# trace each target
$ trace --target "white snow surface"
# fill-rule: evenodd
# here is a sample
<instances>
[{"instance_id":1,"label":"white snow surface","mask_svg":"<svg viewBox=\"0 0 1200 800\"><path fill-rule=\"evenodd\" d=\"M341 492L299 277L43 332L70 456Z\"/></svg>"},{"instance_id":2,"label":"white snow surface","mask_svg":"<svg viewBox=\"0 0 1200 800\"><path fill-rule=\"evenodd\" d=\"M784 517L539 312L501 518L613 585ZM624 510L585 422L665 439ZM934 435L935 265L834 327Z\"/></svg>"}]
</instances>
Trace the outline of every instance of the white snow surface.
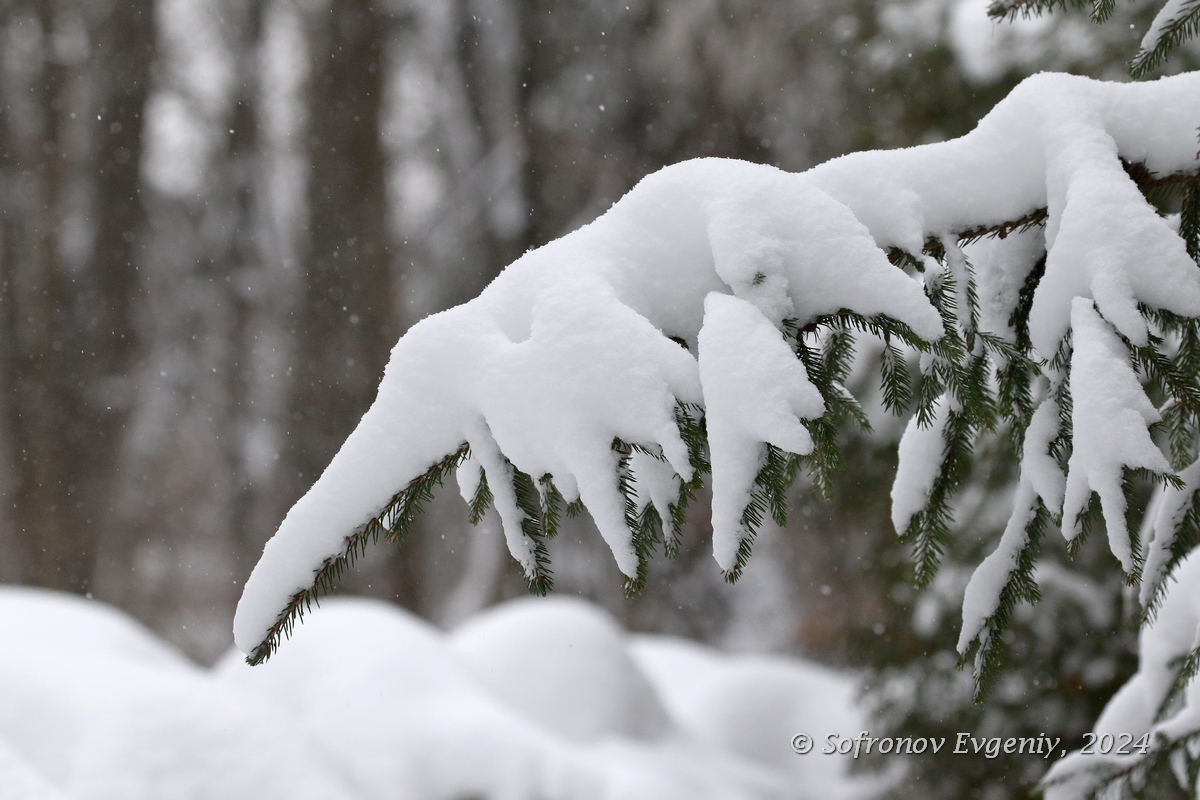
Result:
<instances>
[{"instance_id":1,"label":"white snow surface","mask_svg":"<svg viewBox=\"0 0 1200 800\"><path fill-rule=\"evenodd\" d=\"M1171 550L1179 526L1188 511L1196 492L1200 487L1200 461L1196 461L1179 473L1184 487L1162 486L1156 488L1155 496L1148 508L1143 523L1143 540L1146 544L1146 556L1139 591L1139 601L1143 607L1149 605L1155 592L1166 576L1166 571L1171 555Z\"/></svg>"},{"instance_id":2,"label":"white snow surface","mask_svg":"<svg viewBox=\"0 0 1200 800\"><path fill-rule=\"evenodd\" d=\"M6 799L224 800L243 797L378 800L447 800L475 796L514 800L794 800L865 797L872 784L846 775L846 764L836 758L788 756L795 726L853 734L862 727L851 680L797 660L773 658L767 673L750 660L664 637L639 636L634 643L605 612L576 599L518 600L484 612L447 634L393 606L376 601L334 598L266 665L250 669L235 650L211 670L194 666L122 614L99 603L39 590L0 586L0 683L6 690L0 721L0 789ZM669 654L682 646L720 680L679 706L680 693L695 692L699 673L674 674Z\"/></svg>"},{"instance_id":3,"label":"white snow surface","mask_svg":"<svg viewBox=\"0 0 1200 800\"><path fill-rule=\"evenodd\" d=\"M1195 10L1196 0L1166 0L1144 35L1140 43L1140 50L1143 54L1156 49L1169 28L1189 13Z\"/></svg>"},{"instance_id":4,"label":"white snow surface","mask_svg":"<svg viewBox=\"0 0 1200 800\"><path fill-rule=\"evenodd\" d=\"M840 676L820 666L763 654L724 655L691 641L674 637L641 635L634 638L632 655L659 689L665 705L679 725L691 735L713 747L731 751L761 765L788 773L796 785L803 785L815 797L836 800L872 797L887 785L889 777L848 776L850 756L820 752L828 747L825 737L833 733L846 738L869 728L865 714L844 711L854 708L855 687ZM812 752L798 757L789 746L792 734L819 731Z\"/></svg>"},{"instance_id":5,"label":"white snow surface","mask_svg":"<svg viewBox=\"0 0 1200 800\"><path fill-rule=\"evenodd\" d=\"M582 600L557 597L549 601L533 598L513 601L480 614L457 628L450 638L451 648L479 683L521 713L568 740L586 742L617 736L638 740L651 740L665 736L672 726L652 686L630 656L623 632L609 615Z\"/></svg>"},{"instance_id":6,"label":"white snow surface","mask_svg":"<svg viewBox=\"0 0 1200 800\"><path fill-rule=\"evenodd\" d=\"M789 452L804 455L812 451L813 441L799 419L815 419L825 412L824 401L818 389L809 381L805 368L780 333L752 304L739 298L714 292L706 298L704 323L699 333L699 373L705 388L706 417L713 483L712 514L715 559L723 570L733 570L740 543L751 534L741 523L742 512L748 503L755 478L765 459L767 442Z\"/></svg>"},{"instance_id":7,"label":"white snow surface","mask_svg":"<svg viewBox=\"0 0 1200 800\"><path fill-rule=\"evenodd\" d=\"M1200 682L1192 679L1183 691L1181 701L1163 710L1164 703L1175 686L1182 660L1200 645L1200 553L1194 552L1182 561L1172 576L1174 581L1167 592L1153 622L1142 629L1139 636L1139 669L1109 701L1093 729L1096 734L1132 734L1135 740L1149 732L1153 747L1179 741L1200 732ZM1135 751L1128 755L1086 755L1075 751L1057 762L1043 779L1049 785L1044 796L1049 800L1072 800L1083 796L1098 785L1097 776L1108 771L1095 769L1104 764L1119 768L1142 757ZM1164 718L1157 717L1162 709Z\"/></svg>"},{"instance_id":8,"label":"white snow surface","mask_svg":"<svg viewBox=\"0 0 1200 800\"><path fill-rule=\"evenodd\" d=\"M1045 208L1046 271L1033 296L1029 333L1038 355L1049 360L1077 319L1080 373L1115 340L1107 324L1137 345L1148 338L1138 303L1190 316L1200 315L1200 277L1175 231L1144 200L1121 160L1162 175L1195 168L1200 72L1134 84L1105 83L1068 75L1040 74L1024 81L965 137L898 151L854 153L796 175L744 162L704 159L674 165L647 177L595 222L516 260L475 300L417 323L396 345L374 404L316 484L289 512L248 581L235 620L235 641L246 652L258 645L292 596L312 583L314 569L343 550L345 538L382 508L395 492L465 441L489 480L513 555L529 573L535 563L506 474L513 466L538 479L549 474L567 500L582 499L626 576L639 568L617 483L614 436L661 453L679 479L690 478L690 465L673 417L677 402L704 405L712 444L717 559L725 567L741 536L738 504L764 441L798 452L806 445L797 420L817 410L797 364L781 356L783 343L758 349L772 328L847 308L866 315L887 314L930 341L941 335L942 323L917 282L889 264L884 249L896 246L918 255L929 237L952 242L959 232L1018 220ZM1091 487L1102 494L1114 552L1129 569L1128 532L1112 524L1120 501L1111 489L1123 465L1161 467L1144 438L1144 401L1119 373L1110 381L1097 374L1076 394L1077 444L1066 492L1071 511ZM1009 339L1008 313L1040 247L1019 237L965 251L980 253L981 319ZM898 477L896 520L902 523L919 509L928 490L928 459L909 459L920 474ZM1095 426L1100 409L1118 414L1120 436ZM768 398L742 388L735 377L781 388ZM657 471L647 494L668 492L673 479ZM1104 441L1078 448L1081 430L1104 430Z\"/></svg>"},{"instance_id":9,"label":"white snow surface","mask_svg":"<svg viewBox=\"0 0 1200 800\"><path fill-rule=\"evenodd\" d=\"M1079 533L1078 516L1086 507L1093 491L1099 495L1111 550L1127 574L1133 573L1133 550L1125 517L1126 503L1122 487L1123 468L1143 468L1161 473L1172 473L1170 465L1149 435L1148 426L1161 418L1146 395L1128 360L1127 350L1110 326L1097 313L1091 300L1080 297L1075 299L1072 311L1072 326L1074 333L1070 380L1072 401L1073 450L1069 462L1063 505L1063 533L1069 540Z\"/></svg>"},{"instance_id":10,"label":"white snow surface","mask_svg":"<svg viewBox=\"0 0 1200 800\"><path fill-rule=\"evenodd\" d=\"M69 798L176 798L180 800L258 796L334 800L355 797L332 770L306 747L306 736L296 731L285 710L226 686L211 673L200 670L125 615L101 604L42 590L0 587L0 686L4 686L0 739L38 776Z\"/></svg>"},{"instance_id":11,"label":"white snow surface","mask_svg":"<svg viewBox=\"0 0 1200 800\"><path fill-rule=\"evenodd\" d=\"M1019 554L1028 542L1027 526L1036 509L1035 503L1039 497L1052 514L1062 507L1065 478L1056 461L1048 453L1049 446L1058 434L1059 410L1056 402L1047 398L1042 401L1035 411L1025 433L1018 486L1013 502L1013 511L996 547L975 570L965 590L962 608L962 625L956 649L964 654L971 643L983 630L988 620L999 608L1001 592L1017 566Z\"/></svg>"},{"instance_id":12,"label":"white snow surface","mask_svg":"<svg viewBox=\"0 0 1200 800\"><path fill-rule=\"evenodd\" d=\"M913 517L925 507L938 474L946 444L943 435L949 416L950 404L944 395L935 400L933 417L928 426L921 426L916 416L911 418L901 438L898 448L898 467L892 490L892 523L897 533L903 535Z\"/></svg>"},{"instance_id":13,"label":"white snow surface","mask_svg":"<svg viewBox=\"0 0 1200 800\"><path fill-rule=\"evenodd\" d=\"M66 795L28 765L25 760L0 739L0 776L3 783L0 794L5 800L65 800Z\"/></svg>"}]
</instances>

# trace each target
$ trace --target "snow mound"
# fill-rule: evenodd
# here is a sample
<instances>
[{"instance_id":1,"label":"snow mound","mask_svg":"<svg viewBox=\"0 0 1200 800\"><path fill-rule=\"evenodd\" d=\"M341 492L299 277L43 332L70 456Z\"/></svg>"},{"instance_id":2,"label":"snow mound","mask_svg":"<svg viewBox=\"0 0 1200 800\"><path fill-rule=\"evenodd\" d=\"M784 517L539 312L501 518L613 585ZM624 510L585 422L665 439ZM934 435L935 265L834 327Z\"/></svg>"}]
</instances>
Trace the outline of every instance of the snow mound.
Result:
<instances>
[{"instance_id":1,"label":"snow mound","mask_svg":"<svg viewBox=\"0 0 1200 800\"><path fill-rule=\"evenodd\" d=\"M0 717L0 739L49 783L72 798L103 798L209 800L248 796L333 800L353 797L306 749L303 735L298 737L282 712L252 696L233 693L122 614L101 604L42 590L0 587L0 637L7 645L0 649L0 685L5 687L4 713Z\"/></svg>"},{"instance_id":2,"label":"snow mound","mask_svg":"<svg viewBox=\"0 0 1200 800\"><path fill-rule=\"evenodd\" d=\"M691 678L656 672L610 616L579 600L517 601L485 612L449 634L378 600L332 599L296 636L292 645L263 667L249 668L234 651L210 671L194 666L126 617L102 604L39 590L0 587L0 685L5 686L5 711L0 716L0 758L6 798L180 800L250 797L326 800L440 800L474 796L522 800L798 800L862 796L842 786L857 786L820 759L791 762L775 751L789 747L793 724L831 730L858 727L847 679L789 680L819 670L781 659L768 694L750 691L765 678L737 660L707 649L703 660L727 677L737 711L714 688L697 708L717 709L702 734L670 693Z\"/></svg>"},{"instance_id":3,"label":"snow mound","mask_svg":"<svg viewBox=\"0 0 1200 800\"><path fill-rule=\"evenodd\" d=\"M6 800L66 800L67 796L32 768L20 755L0 739L0 776L3 776L3 791L0 795Z\"/></svg>"},{"instance_id":4,"label":"snow mound","mask_svg":"<svg viewBox=\"0 0 1200 800\"><path fill-rule=\"evenodd\" d=\"M653 688L627 651L624 632L601 610L576 598L546 598L514 601L481 614L454 630L450 645L475 678L484 687L529 718L568 740L583 742L617 736L649 740L664 737L671 726ZM538 681L526 679L537 674Z\"/></svg>"},{"instance_id":5,"label":"snow mound","mask_svg":"<svg viewBox=\"0 0 1200 800\"><path fill-rule=\"evenodd\" d=\"M654 682L672 716L687 733L716 748L728 750L771 769L783 771L815 797L839 800L874 797L884 785L877 779L850 776L849 756L822 753L829 733L851 738L867 728L867 721L855 707L855 685L825 668L796 660L760 655L729 656L689 640L666 636L637 635L632 648L633 656ZM807 732L815 739L813 751L800 757L791 748L792 735Z\"/></svg>"}]
</instances>

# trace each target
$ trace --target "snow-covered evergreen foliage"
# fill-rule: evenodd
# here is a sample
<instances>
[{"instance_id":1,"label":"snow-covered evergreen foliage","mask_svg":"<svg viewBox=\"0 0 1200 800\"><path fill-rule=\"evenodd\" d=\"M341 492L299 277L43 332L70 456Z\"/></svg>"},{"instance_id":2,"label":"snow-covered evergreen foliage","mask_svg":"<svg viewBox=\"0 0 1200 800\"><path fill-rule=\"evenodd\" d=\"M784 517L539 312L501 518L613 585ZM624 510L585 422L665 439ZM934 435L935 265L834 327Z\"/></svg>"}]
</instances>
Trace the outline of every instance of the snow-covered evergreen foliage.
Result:
<instances>
[{"instance_id":1,"label":"snow-covered evergreen foliage","mask_svg":"<svg viewBox=\"0 0 1200 800\"><path fill-rule=\"evenodd\" d=\"M553 534L559 505L586 505L634 590L655 539L678 514L698 476L711 468L716 552L721 569L736 578L762 516L783 513L781 493L804 466L818 475L835 466L837 425L863 417L842 383L856 328L921 352L920 379L912 391L900 350L889 346L882 366L886 395L898 411L911 393L917 410L901 448L894 521L917 549L919 580L931 578L948 529L949 502L979 434L1005 423L1025 446L1021 491L1010 532L969 593L963 648L977 642L984 654L1012 599L1030 595L1020 563L1050 517L1062 515L1069 538L1084 530L1091 492L1099 493L1113 551L1131 578L1141 571L1135 534L1125 521L1128 470L1173 474L1146 429L1159 416L1142 389L1136 369L1156 383L1177 440L1193 428L1197 406L1180 358L1189 356L1190 319L1200 315L1200 277L1178 230L1192 225L1200 75L1125 86L1050 74L1029 79L962 139L902 151L854 153L798 175L740 162L700 159L649 176L595 223L520 258L477 299L419 323L397 344L376 402L320 480L289 514L246 587L236 624L238 644L264 658L313 585L324 585L353 550L381 532L400 536L422 499L454 467L475 506L495 502L512 551L538 591L550 584L541 538ZM1162 218L1143 193L1174 184L1189 191L1185 220Z\"/></svg>"},{"instance_id":2,"label":"snow-covered evergreen foliage","mask_svg":"<svg viewBox=\"0 0 1200 800\"><path fill-rule=\"evenodd\" d=\"M1163 63L1173 51L1200 31L1200 3L1195 0L1165 0L1142 39L1138 50L1130 64L1130 72L1135 77L1142 77ZM1110 18L1117 6L1117 0L994 0L989 8L989 15L999 19L1035 15L1061 7L1070 5L1089 9L1093 20L1102 24Z\"/></svg>"},{"instance_id":3,"label":"snow-covered evergreen foliage","mask_svg":"<svg viewBox=\"0 0 1200 800\"><path fill-rule=\"evenodd\" d=\"M641 587L654 546L673 552L689 500L706 474L711 482L714 556L728 580L738 578L765 515L783 519L785 491L803 469L821 486L838 464L838 430L867 420L844 383L857 334L873 334L885 342L880 368L885 403L896 413L911 412L893 493L893 523L915 551L917 582L930 582L951 534L952 499L968 473L980 437L1006 433L1022 456L1010 522L967 586L958 652L974 664L979 697L996 678L1006 625L1017 603L1039 599L1034 570L1041 538L1056 525L1074 547L1102 523L1110 551L1131 583L1140 582L1146 620L1174 607L1168 580L1200 538L1195 464L1200 422L1200 156L1200 73L1119 85L1047 73L1027 80L963 138L900 151L855 153L797 175L746 163L712 159L685 162L650 176L593 223L517 260L476 299L415 325L395 347L376 402L313 488L289 513L246 586L234 628L237 642L255 664L267 659L304 609L378 535L401 539L431 491L455 470L473 520L494 503L511 551L537 593L551 587L544 539L554 535L560 514L588 510L633 592ZM1195 672L1197 626L1172 616L1143 634L1143 662L1162 712ZM1160 734L1143 758L1106 775L1066 763L1050 777L1058 788L1105 785L1113 775L1136 782L1196 730L1182 711L1160 725L1157 712L1140 721ZM1195 31L1200 5L1172 0L1163 7L1132 66L1141 75ZM1159 485L1160 498L1142 526L1136 493L1147 481ZM993 5L995 15L1035 12L1062 2L1002 2ZM1092 15L1102 21L1114 4L1096 0Z\"/></svg>"}]
</instances>

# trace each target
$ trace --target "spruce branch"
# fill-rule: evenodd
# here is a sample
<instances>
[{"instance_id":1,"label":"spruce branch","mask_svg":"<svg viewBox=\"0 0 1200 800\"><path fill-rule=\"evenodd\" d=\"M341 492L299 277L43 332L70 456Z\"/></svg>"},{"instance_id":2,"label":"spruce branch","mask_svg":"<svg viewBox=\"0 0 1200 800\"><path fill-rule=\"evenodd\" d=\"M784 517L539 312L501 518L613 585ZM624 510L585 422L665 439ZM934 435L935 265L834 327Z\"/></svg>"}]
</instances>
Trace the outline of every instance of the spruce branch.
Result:
<instances>
[{"instance_id":1,"label":"spruce branch","mask_svg":"<svg viewBox=\"0 0 1200 800\"><path fill-rule=\"evenodd\" d=\"M1169 554L1166 562L1157 575L1148 575L1144 578L1154 582L1147 601L1139 615L1139 624L1147 625L1153 622L1157 615L1172 580L1174 572L1182 562L1196 547L1200 546L1200 486L1182 503L1186 509L1175 528L1167 546Z\"/></svg>"},{"instance_id":2,"label":"spruce branch","mask_svg":"<svg viewBox=\"0 0 1200 800\"><path fill-rule=\"evenodd\" d=\"M631 541L637 561L636 575L623 577L623 592L627 598L631 598L643 591L648 572L648 565L656 543L662 540L661 519L651 503L647 503L640 514L638 510L636 482L630 466L631 454L636 450L654 456L650 451L615 438L611 446L620 456L616 472L618 489L623 499L623 511L625 524L630 533Z\"/></svg>"},{"instance_id":3,"label":"spruce branch","mask_svg":"<svg viewBox=\"0 0 1200 800\"><path fill-rule=\"evenodd\" d=\"M1200 182L1193 182L1186 183L1182 199L1180 215L1180 236L1185 241L1189 255L1200 265Z\"/></svg>"},{"instance_id":4,"label":"spruce branch","mask_svg":"<svg viewBox=\"0 0 1200 800\"><path fill-rule=\"evenodd\" d=\"M539 479L538 484L541 498L540 519L542 530L547 539L553 539L558 533L561 519L562 509L565 504L563 496L553 483L551 475L547 473Z\"/></svg>"},{"instance_id":5,"label":"spruce branch","mask_svg":"<svg viewBox=\"0 0 1200 800\"><path fill-rule=\"evenodd\" d=\"M787 519L787 493L795 480L800 462L800 457L769 444L764 444L764 453L761 466L756 476L749 501L742 514L740 522L745 534L739 545L733 568L723 573L727 583L734 583L739 579L750 556L753 542L768 514L778 526L785 526Z\"/></svg>"},{"instance_id":6,"label":"spruce branch","mask_svg":"<svg viewBox=\"0 0 1200 800\"><path fill-rule=\"evenodd\" d=\"M946 547L950 540L953 517L949 501L969 474L972 464L972 450L976 432L968 415L952 407L947 413L947 421L942 431L943 445L943 457L933 482L925 508L913 515L900 540L913 546L914 581L918 588L926 588L936 574Z\"/></svg>"},{"instance_id":7,"label":"spruce branch","mask_svg":"<svg viewBox=\"0 0 1200 800\"><path fill-rule=\"evenodd\" d=\"M997 20L1013 20L1019 15L1026 18L1053 11L1057 8L1087 8L1093 4L1093 0L996 0L988 7L988 15Z\"/></svg>"},{"instance_id":8,"label":"spruce branch","mask_svg":"<svg viewBox=\"0 0 1200 800\"><path fill-rule=\"evenodd\" d=\"M482 520L488 509L492 507L494 498L487 482L486 472L480 465L479 470L479 480L469 506L468 521L473 526L478 525Z\"/></svg>"},{"instance_id":9,"label":"spruce branch","mask_svg":"<svg viewBox=\"0 0 1200 800\"><path fill-rule=\"evenodd\" d=\"M1184 0L1175 16L1165 21L1154 40L1153 46L1148 49L1140 49L1130 64L1130 74L1135 78L1141 78L1167 60L1171 52L1200 33L1200 0Z\"/></svg>"},{"instance_id":10,"label":"spruce branch","mask_svg":"<svg viewBox=\"0 0 1200 800\"><path fill-rule=\"evenodd\" d=\"M526 575L527 584L531 593L542 597L552 589L553 581L548 551L545 542L548 537L544 526L546 517L544 513L542 496L531 476L508 463L511 470L512 486L518 508L522 514L520 526L524 537L531 542L533 547L534 563L532 571Z\"/></svg>"},{"instance_id":11,"label":"spruce branch","mask_svg":"<svg viewBox=\"0 0 1200 800\"><path fill-rule=\"evenodd\" d=\"M1140 47L1129 66L1130 75L1135 78L1141 78L1166 61L1172 52L1200 32L1200 0L1184 0L1174 16L1163 21L1156 33L1148 50ZM1093 23L1103 23L1109 20L1117 5L1116 0L995 0L988 9L988 15L995 20L1012 20L1019 16L1028 18L1059 9L1073 8L1088 9Z\"/></svg>"},{"instance_id":12,"label":"spruce branch","mask_svg":"<svg viewBox=\"0 0 1200 800\"><path fill-rule=\"evenodd\" d=\"M884 347L880 355L880 375L884 406L891 412L897 415L904 412L912 402L913 394L907 362L903 354L892 342L890 337L886 337Z\"/></svg>"},{"instance_id":13,"label":"spruce branch","mask_svg":"<svg viewBox=\"0 0 1200 800\"><path fill-rule=\"evenodd\" d=\"M1016 562L999 594L997 607L986 620L983 628L960 657L958 666L961 670L968 662L974 663L974 684L973 699L976 704L982 704L991 692L1001 671L1007 648L1006 633L1015 609L1022 603L1035 604L1041 600L1041 592L1032 574L1045 532L1052 524L1052 517L1039 496L1024 530L1026 539L1016 556Z\"/></svg>"},{"instance_id":14,"label":"spruce branch","mask_svg":"<svg viewBox=\"0 0 1200 800\"><path fill-rule=\"evenodd\" d=\"M446 478L470 454L466 442L455 451L429 467L425 472L410 481L406 487L394 495L381 511L345 538L343 551L340 555L326 559L314 573L312 583L294 594L268 630L265 636L246 658L247 663L253 666L266 662L284 640L290 636L295 626L320 598L333 590L344 570L350 566L383 534L390 542L402 541L410 532L413 524L431 498L435 489L441 486Z\"/></svg>"}]
</instances>

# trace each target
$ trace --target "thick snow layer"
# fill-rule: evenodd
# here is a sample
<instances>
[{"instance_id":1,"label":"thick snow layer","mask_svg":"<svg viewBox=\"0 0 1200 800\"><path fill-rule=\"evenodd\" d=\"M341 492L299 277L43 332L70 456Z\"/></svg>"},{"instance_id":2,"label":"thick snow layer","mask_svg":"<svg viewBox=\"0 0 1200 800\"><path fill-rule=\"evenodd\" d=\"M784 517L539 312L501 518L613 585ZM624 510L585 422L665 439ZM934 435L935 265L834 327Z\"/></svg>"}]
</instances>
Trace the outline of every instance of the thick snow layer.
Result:
<instances>
[{"instance_id":1,"label":"thick snow layer","mask_svg":"<svg viewBox=\"0 0 1200 800\"><path fill-rule=\"evenodd\" d=\"M898 446L898 467L891 494L892 502L892 522L897 533L902 534L906 531L912 518L925 507L940 469L946 444L942 435L949 417L949 403L944 395L935 401L933 418L927 427L922 427L915 415L909 422Z\"/></svg>"},{"instance_id":2,"label":"thick snow layer","mask_svg":"<svg viewBox=\"0 0 1200 800\"><path fill-rule=\"evenodd\" d=\"M890 265L884 250L895 246L919 256L929 238L954 245L959 233L1046 215L1044 234L966 250L979 255L980 320L1013 338L1007 315L1044 244L1045 272L1033 294L1028 329L1037 356L1052 359L1077 318L1076 345L1097 355L1098 325L1110 325L1136 345L1148 340L1138 303L1190 316L1200 315L1200 277L1180 238L1143 198L1123 161L1160 175L1196 169L1196 120L1200 113L1200 73L1121 85L1046 73L1024 81L965 137L898 151L853 153L798 175L744 162L704 159L677 164L647 177L595 222L516 260L477 299L418 323L396 344L376 401L318 481L286 516L247 584L235 619L235 641L246 652L260 643L291 597L312 584L314 569L343 550L345 537L382 509L394 493L465 441L486 474L514 556L530 574L535 562L508 480L513 467L539 479L548 474L567 500L582 499L626 576L639 569L617 480L613 437L661 452L675 474L686 480L692 471L674 418L677 402L704 405L712 444L716 557L727 566L740 538L738 504L764 441L801 451L807 444L796 418L818 412L802 372L770 332L788 318L802 323L842 309L896 318L930 341L942 335L941 318L924 296L921 284ZM1098 407L1120 413L1122 434L1074 459L1066 500L1072 512L1090 485L1104 500L1115 554L1130 568L1129 535L1113 523L1120 501L1111 488L1121 465L1159 467L1125 412L1146 418L1135 392L1108 388L1098 373L1075 397L1103 388ZM928 492L929 458L896 489L898 525L920 508ZM764 397L741 384L773 385L780 389ZM1076 409L1083 430L1099 417ZM1074 368L1088 373L1087 355ZM671 479L655 476L660 491Z\"/></svg>"},{"instance_id":3,"label":"thick snow layer","mask_svg":"<svg viewBox=\"0 0 1200 800\"><path fill-rule=\"evenodd\" d=\"M1138 302L1192 316L1200 315L1200 279L1182 241L1144 200L1119 160L1142 162L1155 174L1196 168L1195 128L1200 94L1200 72L1148 83L1115 85L1072 76L1044 74L1025 80L970 133L960 139L898 151L855 153L816 167L811 174L820 186L854 210L881 246L897 246L919 254L925 239L1021 218L1039 208L1047 208L1046 242L1048 250L1046 273L1035 294L1029 330L1035 349L1049 359L1070 327L1071 300L1078 295L1095 299L1106 317L1135 342L1145 342L1145 327L1135 309Z\"/></svg>"},{"instance_id":4,"label":"thick snow layer","mask_svg":"<svg viewBox=\"0 0 1200 800\"><path fill-rule=\"evenodd\" d=\"M891 266L851 211L811 185L810 179L765 166L715 159L682 163L648 177L593 224L520 258L475 300L414 325L394 349L376 401L320 479L288 514L247 584L235 623L235 639L245 651L257 645L293 593L310 585L315 567L342 550L344 537L378 511L399 488L466 440L485 469L516 558L531 571L530 549L521 543L518 511L504 496L503 453L514 466L537 478L549 473L569 501L577 490L626 575L636 575L637 563L624 517L624 499L617 488L612 438L659 447L678 475L690 477L690 465L673 416L677 401L704 404L705 392L696 358L668 336L687 342L694 353L704 316L704 298L712 292L733 294L755 308L768 327L786 316L803 320L846 307L871 315L883 313L904 321L928 339L940 335L941 321L915 282Z\"/></svg>"},{"instance_id":5,"label":"thick snow layer","mask_svg":"<svg viewBox=\"0 0 1200 800\"><path fill-rule=\"evenodd\" d=\"M705 388L706 417L714 490L712 504L714 555L722 570L733 570L740 543L751 534L741 523L742 513L749 501L754 481L765 460L767 442L793 454L810 454L814 443L799 418L815 419L825 412L824 402L818 389L809 380L803 365L775 327L750 302L714 292L706 298L704 323L699 333L699 373Z\"/></svg>"},{"instance_id":6,"label":"thick snow layer","mask_svg":"<svg viewBox=\"0 0 1200 800\"><path fill-rule=\"evenodd\" d=\"M1126 504L1122 483L1124 467L1143 468L1161 473L1171 473L1169 463L1150 437L1148 425L1159 420L1159 414L1146 395L1129 362L1126 348L1108 324L1099 316L1090 300L1081 297L1074 300L1071 319L1074 334L1070 381L1072 401L1073 450L1069 462L1063 505L1063 533L1069 540L1079 533L1078 515L1085 509L1093 490L1099 496L1112 552L1127 573L1133 573L1133 550L1125 518Z\"/></svg>"},{"instance_id":7,"label":"thick snow layer","mask_svg":"<svg viewBox=\"0 0 1200 800\"><path fill-rule=\"evenodd\" d=\"M637 645L603 612L576 599L523 600L485 612L448 635L392 606L375 601L333 599L267 665L250 669L233 651L212 671L193 666L127 618L98 603L38 590L0 588L0 685L5 686L0 728L0 794L6 799L223 800L227 798L405 800L487 797L507 800L798 800L857 797L864 783L849 778L837 759L787 757L794 726L851 732L861 727L851 681L797 661L774 659L771 679L747 661L692 645L710 670L723 678L681 709L670 694L696 678L649 668ZM701 734L693 725L696 714L708 720Z\"/></svg>"}]
</instances>

